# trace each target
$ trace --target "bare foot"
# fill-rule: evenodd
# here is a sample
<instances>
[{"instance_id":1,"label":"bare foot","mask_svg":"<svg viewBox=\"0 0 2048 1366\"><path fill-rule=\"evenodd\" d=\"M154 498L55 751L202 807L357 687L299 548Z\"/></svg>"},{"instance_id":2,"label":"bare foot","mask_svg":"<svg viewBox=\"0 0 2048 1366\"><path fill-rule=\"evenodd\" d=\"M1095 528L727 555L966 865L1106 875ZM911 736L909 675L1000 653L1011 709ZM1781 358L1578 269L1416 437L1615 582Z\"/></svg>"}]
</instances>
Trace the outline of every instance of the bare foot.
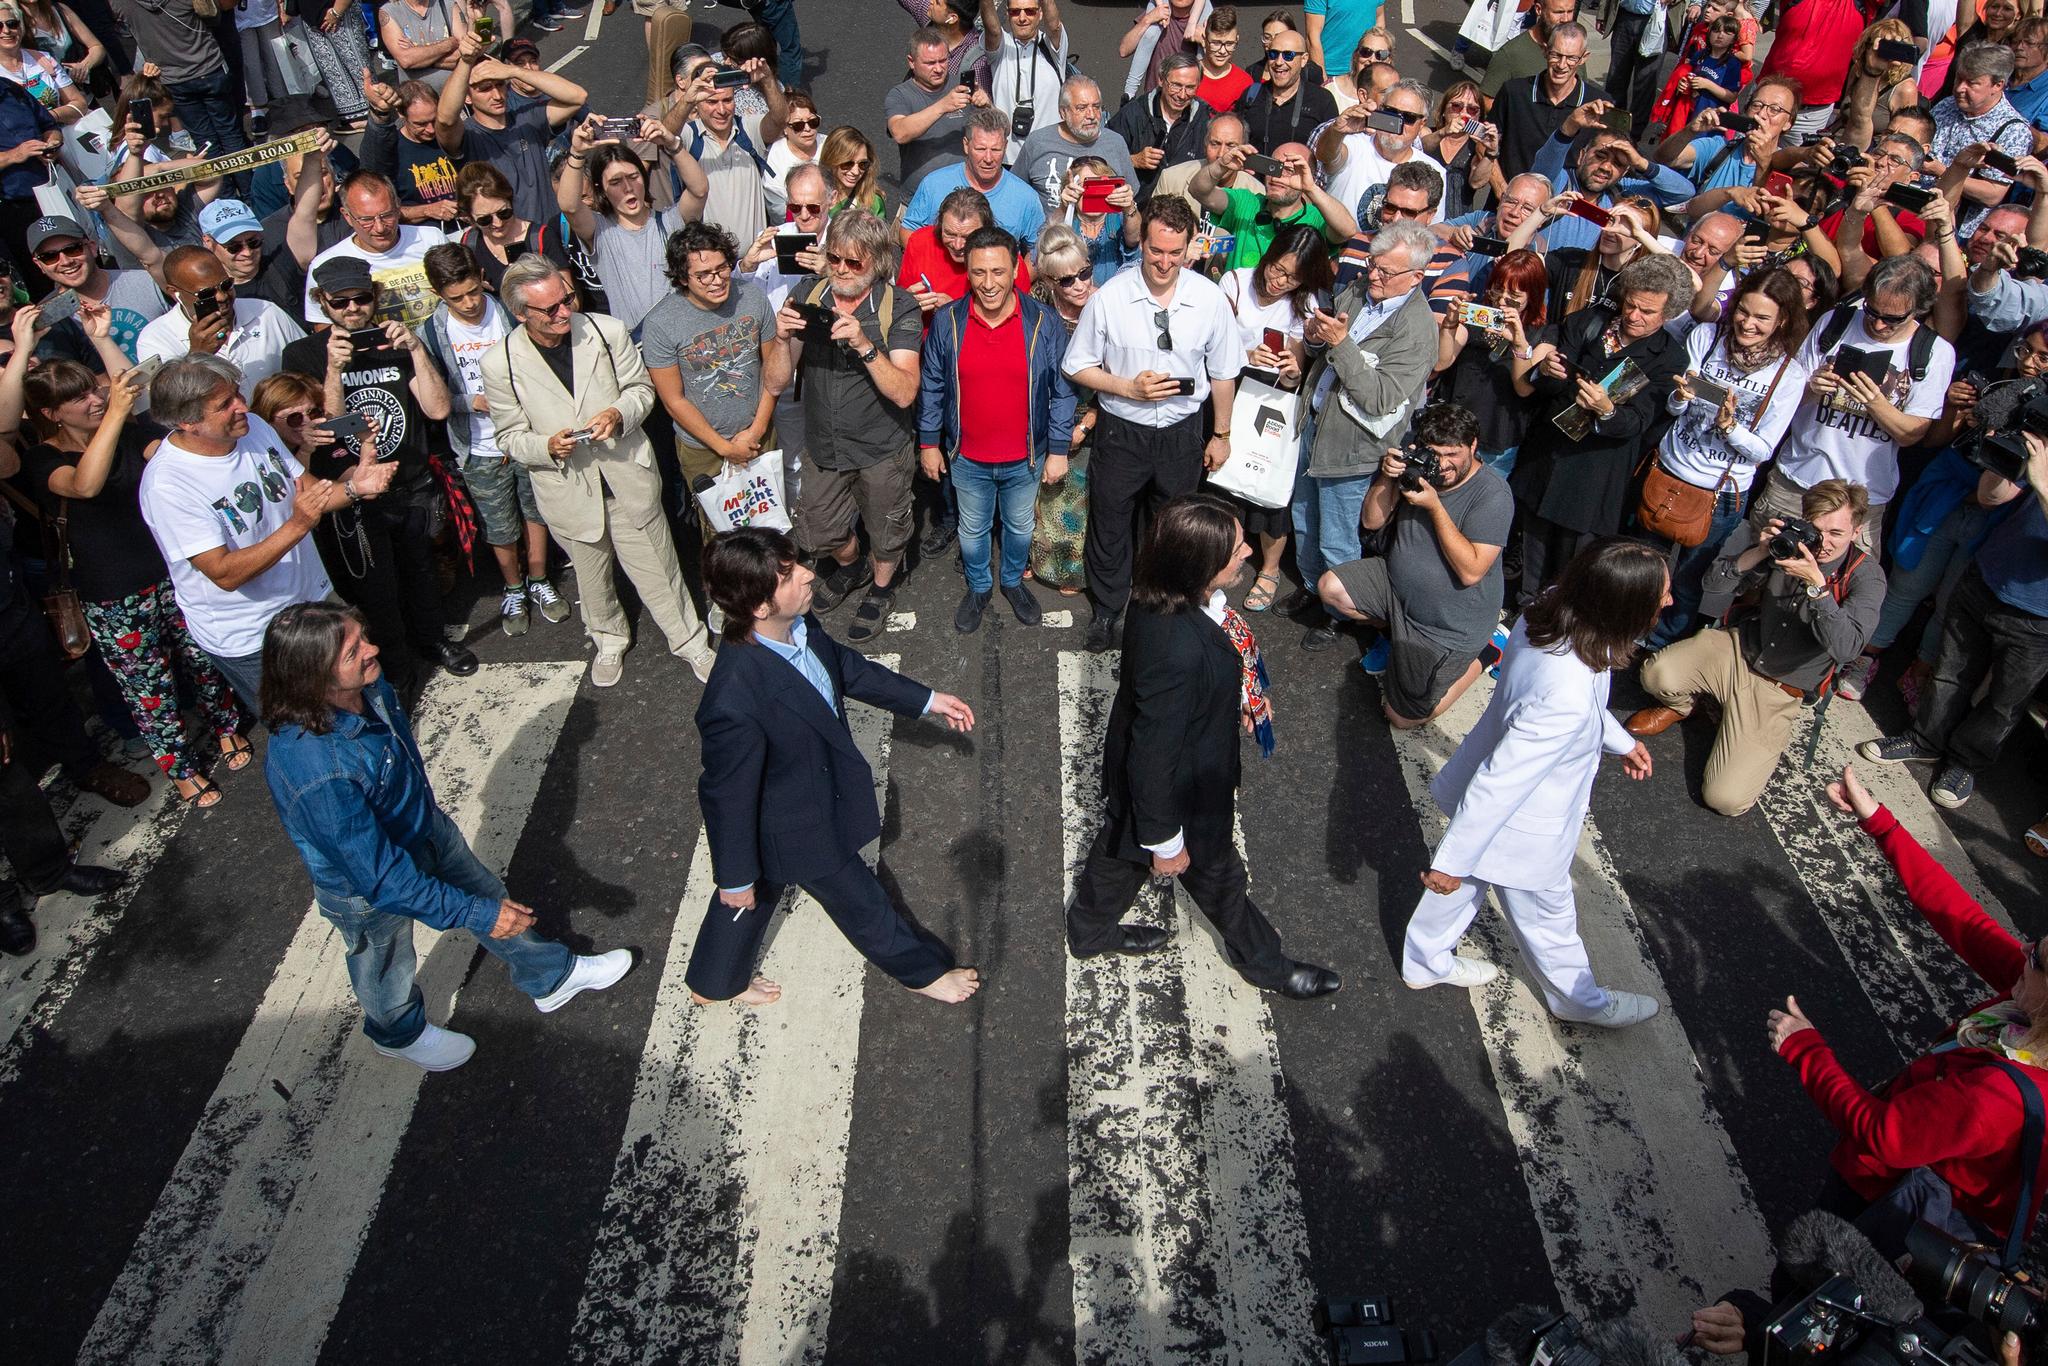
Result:
<instances>
[{"instance_id":1,"label":"bare foot","mask_svg":"<svg viewBox=\"0 0 2048 1366\"><path fill-rule=\"evenodd\" d=\"M918 993L948 1004L957 1004L965 1001L979 990L981 982L977 969L970 967L952 969L925 987L915 989Z\"/></svg>"},{"instance_id":2,"label":"bare foot","mask_svg":"<svg viewBox=\"0 0 2048 1366\"><path fill-rule=\"evenodd\" d=\"M764 1005L776 1003L779 999L782 989L779 984L760 976L755 976L747 989L731 1000L743 1005ZM700 1005L716 1004L710 998L706 998L692 991L691 998L694 1003Z\"/></svg>"}]
</instances>

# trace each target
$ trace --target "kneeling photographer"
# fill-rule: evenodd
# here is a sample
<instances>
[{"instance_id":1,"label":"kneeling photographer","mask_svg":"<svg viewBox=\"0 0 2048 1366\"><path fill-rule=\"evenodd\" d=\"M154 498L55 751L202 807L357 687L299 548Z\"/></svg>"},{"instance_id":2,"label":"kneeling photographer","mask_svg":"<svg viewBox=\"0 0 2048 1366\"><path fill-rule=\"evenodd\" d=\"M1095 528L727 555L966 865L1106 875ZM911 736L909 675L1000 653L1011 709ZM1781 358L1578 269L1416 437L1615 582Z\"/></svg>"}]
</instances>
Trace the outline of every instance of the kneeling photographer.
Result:
<instances>
[{"instance_id":1,"label":"kneeling photographer","mask_svg":"<svg viewBox=\"0 0 2048 1366\"><path fill-rule=\"evenodd\" d=\"M1493 636L1504 587L1499 559L1513 520L1513 498L1504 479L1477 459L1480 424L1470 409L1440 402L1418 412L1405 447L1387 452L1362 504L1361 523L1370 540L1385 547L1379 556L1354 560L1323 573L1316 588L1323 603L1339 617L1379 627L1382 633L1361 664L1381 678L1386 718L1396 728L1414 728L1443 713L1479 675L1479 651Z\"/></svg>"},{"instance_id":2,"label":"kneeling photographer","mask_svg":"<svg viewBox=\"0 0 2048 1366\"><path fill-rule=\"evenodd\" d=\"M1804 491L1801 518L1770 519L1761 538L1754 523L1745 523L1730 534L1703 580L1701 615L1724 622L1659 651L1642 665L1641 683L1659 702L1632 715L1625 726L1638 737L1657 736L1690 713L1697 694L1717 699L1723 713L1703 779L1702 802L1722 815L1739 816L1757 800L1789 740L1803 701L1826 692L1838 670L1858 658L1880 615L1886 582L1876 559L1855 545L1870 509L1865 488L1830 478Z\"/></svg>"}]
</instances>

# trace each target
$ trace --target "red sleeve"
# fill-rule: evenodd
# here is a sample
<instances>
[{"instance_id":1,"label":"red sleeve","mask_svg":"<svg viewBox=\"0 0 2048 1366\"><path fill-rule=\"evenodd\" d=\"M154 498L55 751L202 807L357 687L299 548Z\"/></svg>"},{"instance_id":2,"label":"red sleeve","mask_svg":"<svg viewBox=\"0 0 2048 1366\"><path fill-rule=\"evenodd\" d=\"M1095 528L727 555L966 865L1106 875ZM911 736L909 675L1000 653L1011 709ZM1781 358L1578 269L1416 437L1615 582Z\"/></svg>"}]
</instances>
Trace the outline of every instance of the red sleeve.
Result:
<instances>
[{"instance_id":1,"label":"red sleeve","mask_svg":"<svg viewBox=\"0 0 2048 1366\"><path fill-rule=\"evenodd\" d=\"M2010 1146L2015 1140L2009 1104L1986 1104L1994 1098L1983 1082L1994 1076L2006 1097L2014 1096L2012 1085L1990 1068L1974 1069L1897 1087L1884 1097L1871 1093L1846 1072L1817 1030L1807 1029L1789 1036L1780 1053L1795 1068L1804 1088L1831 1125L1858 1154L1893 1170L1904 1171L1953 1159L1986 1156Z\"/></svg>"},{"instance_id":2,"label":"red sleeve","mask_svg":"<svg viewBox=\"0 0 2048 1366\"><path fill-rule=\"evenodd\" d=\"M2021 976L2028 949L1990 918L1936 859L1929 855L1888 809L1881 806L1861 826L1876 842L1901 880L1911 901L1937 932L1979 977L1999 992L2009 992Z\"/></svg>"}]
</instances>

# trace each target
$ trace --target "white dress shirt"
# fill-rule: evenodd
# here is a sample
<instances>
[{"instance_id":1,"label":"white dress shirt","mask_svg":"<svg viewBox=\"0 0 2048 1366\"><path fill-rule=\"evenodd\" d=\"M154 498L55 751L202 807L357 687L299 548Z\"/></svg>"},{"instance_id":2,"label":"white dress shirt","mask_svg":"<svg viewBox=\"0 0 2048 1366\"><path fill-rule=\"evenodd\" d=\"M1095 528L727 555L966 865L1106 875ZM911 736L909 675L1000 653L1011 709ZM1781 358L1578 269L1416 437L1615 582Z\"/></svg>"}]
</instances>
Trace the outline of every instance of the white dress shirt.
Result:
<instances>
[{"instance_id":1,"label":"white dress shirt","mask_svg":"<svg viewBox=\"0 0 2048 1366\"><path fill-rule=\"evenodd\" d=\"M282 309L266 300L235 298L234 325L215 354L237 366L243 372L243 394L246 398L258 383L280 370L285 346L306 336L303 328ZM192 351L189 334L193 319L180 307L175 307L145 325L136 339L137 360L157 359L167 361L183 357Z\"/></svg>"},{"instance_id":2,"label":"white dress shirt","mask_svg":"<svg viewBox=\"0 0 2048 1366\"><path fill-rule=\"evenodd\" d=\"M1186 269L1178 273L1172 299L1163 306L1153 298L1141 265L1125 269L1101 287L1084 307L1065 355L1063 370L1070 377L1096 365L1126 380L1146 370L1195 379L1194 393L1148 402L1104 394L1099 399L1103 410L1133 424L1156 428L1171 426L1199 412L1209 396L1210 380L1236 379L1245 361L1234 313L1218 285ZM1165 312L1171 348L1161 347L1158 318Z\"/></svg>"}]
</instances>

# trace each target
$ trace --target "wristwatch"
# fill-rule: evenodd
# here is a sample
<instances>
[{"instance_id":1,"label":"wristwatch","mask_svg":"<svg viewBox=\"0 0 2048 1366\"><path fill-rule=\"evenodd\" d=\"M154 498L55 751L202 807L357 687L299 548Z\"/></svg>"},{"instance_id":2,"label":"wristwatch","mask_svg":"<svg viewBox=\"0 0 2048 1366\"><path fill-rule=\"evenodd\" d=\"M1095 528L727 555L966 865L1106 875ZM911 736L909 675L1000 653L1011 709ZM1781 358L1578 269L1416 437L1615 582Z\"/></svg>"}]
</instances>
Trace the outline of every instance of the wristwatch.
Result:
<instances>
[{"instance_id":1,"label":"wristwatch","mask_svg":"<svg viewBox=\"0 0 2048 1366\"><path fill-rule=\"evenodd\" d=\"M1818 601L1827 591L1825 585L1809 585L1805 590L1807 598Z\"/></svg>"},{"instance_id":2,"label":"wristwatch","mask_svg":"<svg viewBox=\"0 0 2048 1366\"><path fill-rule=\"evenodd\" d=\"M879 347L870 346L865 353L855 353L855 358L863 365L871 363L879 354Z\"/></svg>"}]
</instances>

